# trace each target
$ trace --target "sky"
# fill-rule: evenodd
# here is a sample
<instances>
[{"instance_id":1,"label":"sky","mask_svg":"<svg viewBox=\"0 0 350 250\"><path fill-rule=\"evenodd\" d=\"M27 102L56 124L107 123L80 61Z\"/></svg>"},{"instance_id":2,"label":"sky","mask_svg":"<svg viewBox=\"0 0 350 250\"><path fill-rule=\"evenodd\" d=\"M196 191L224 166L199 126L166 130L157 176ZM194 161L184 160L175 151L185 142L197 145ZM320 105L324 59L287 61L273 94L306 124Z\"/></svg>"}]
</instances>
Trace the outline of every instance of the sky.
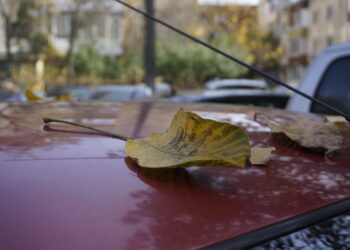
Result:
<instances>
[{"instance_id":1,"label":"sky","mask_svg":"<svg viewBox=\"0 0 350 250\"><path fill-rule=\"evenodd\" d=\"M220 4L233 3L242 4L257 5L259 1L260 0L199 0L197 1L201 4Z\"/></svg>"}]
</instances>

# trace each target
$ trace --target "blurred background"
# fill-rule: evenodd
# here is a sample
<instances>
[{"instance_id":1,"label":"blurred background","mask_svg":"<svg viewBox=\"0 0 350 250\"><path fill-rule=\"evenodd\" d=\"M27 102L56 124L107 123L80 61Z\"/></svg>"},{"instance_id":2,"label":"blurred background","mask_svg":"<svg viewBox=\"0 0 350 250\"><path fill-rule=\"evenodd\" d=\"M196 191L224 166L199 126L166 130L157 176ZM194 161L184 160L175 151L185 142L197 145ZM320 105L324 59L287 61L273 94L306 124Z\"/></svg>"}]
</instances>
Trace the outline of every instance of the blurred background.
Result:
<instances>
[{"instance_id":1,"label":"blurred background","mask_svg":"<svg viewBox=\"0 0 350 250\"><path fill-rule=\"evenodd\" d=\"M245 68L169 30L159 25L155 25L112 0L0 0L0 101L19 101L47 99L56 100L122 100L157 99L169 101L206 101L230 103L240 90L240 98L235 98L238 103L284 108L291 93L270 82L266 82ZM293 86L297 86L310 62L319 53L327 47L350 41L350 0L163 0L126 0L129 4L146 11L198 38L272 75ZM259 249L330 249L337 243L340 249L348 249L350 215L346 214L256 248Z\"/></svg>"},{"instance_id":2,"label":"blurred background","mask_svg":"<svg viewBox=\"0 0 350 250\"><path fill-rule=\"evenodd\" d=\"M20 100L25 98L23 93L28 90L43 96L58 96L65 93L76 99L132 99L153 96L162 97L204 88L206 82L215 79L250 79L258 77L246 69L158 25L147 24L143 17L129 10L112 0L0 0L0 100ZM293 0L221 0L161 0L146 1L128 0L129 4L154 14L161 19L201 39L258 68L275 76L292 85L296 85L311 59L324 48L350 40L349 0ZM121 93L106 97L106 91ZM267 87L274 87L269 82Z\"/></svg>"},{"instance_id":3,"label":"blurred background","mask_svg":"<svg viewBox=\"0 0 350 250\"><path fill-rule=\"evenodd\" d=\"M205 83L214 79L253 79L257 77L246 69L183 37L158 25L147 22L143 17L129 10L112 0L0 0L0 100L26 100L25 91L30 90L37 95L58 97L64 94L74 99L85 100L91 99L122 100L189 94L203 95L202 89L206 88ZM206 41L224 51L296 87L309 62L316 55L325 48L332 45L350 41L350 0L177 0L128 0L129 4L146 11L202 40ZM274 84L269 82L263 88L273 88Z\"/></svg>"}]
</instances>

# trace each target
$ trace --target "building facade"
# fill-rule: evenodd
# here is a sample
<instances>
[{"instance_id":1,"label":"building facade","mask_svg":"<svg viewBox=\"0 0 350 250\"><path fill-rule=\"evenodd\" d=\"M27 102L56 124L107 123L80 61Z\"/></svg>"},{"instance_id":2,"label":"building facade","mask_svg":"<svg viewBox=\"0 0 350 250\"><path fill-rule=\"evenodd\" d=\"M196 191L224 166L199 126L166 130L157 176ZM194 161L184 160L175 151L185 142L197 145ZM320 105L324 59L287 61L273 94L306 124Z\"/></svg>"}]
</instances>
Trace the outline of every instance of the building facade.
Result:
<instances>
[{"instance_id":1,"label":"building facade","mask_svg":"<svg viewBox=\"0 0 350 250\"><path fill-rule=\"evenodd\" d=\"M123 14L122 6L118 3L106 1L80 1L84 3L80 6L79 18L80 24L77 33L77 46L84 44L90 44L95 46L102 55L115 56L123 54L123 37L124 33ZM76 1L72 0L56 0L53 4L51 13L48 15L50 25L47 27L50 40L56 49L64 53L68 50L69 44L69 39L72 28L72 20L77 13L76 11L77 7ZM45 12L43 18L45 19L47 15Z\"/></svg>"},{"instance_id":2,"label":"building facade","mask_svg":"<svg viewBox=\"0 0 350 250\"><path fill-rule=\"evenodd\" d=\"M342 43L350 40L350 0L310 0L310 7L309 5L310 13L310 20L309 43L309 56L312 57L318 53L325 48L332 45Z\"/></svg>"},{"instance_id":3,"label":"building facade","mask_svg":"<svg viewBox=\"0 0 350 250\"><path fill-rule=\"evenodd\" d=\"M262 27L272 31L279 40L284 50L284 54L282 62L285 69L281 77L291 84L296 84L300 79L303 74L305 69L312 58L325 48L332 45L350 41L350 0L261 0L259 4L259 21Z\"/></svg>"},{"instance_id":4,"label":"building facade","mask_svg":"<svg viewBox=\"0 0 350 250\"><path fill-rule=\"evenodd\" d=\"M1 60L5 58L6 50L5 41L6 43L5 38L5 23L4 19L0 17L0 60ZM0 4L0 11L2 11L2 7Z\"/></svg>"},{"instance_id":5,"label":"building facade","mask_svg":"<svg viewBox=\"0 0 350 250\"><path fill-rule=\"evenodd\" d=\"M48 4L39 5L33 14L38 21L37 27L37 31L47 36L51 44L59 52L63 55L68 51L70 44L70 34L72 30L72 19L77 18L79 24L77 26L77 36L74 51L78 51L80 44L88 44L94 46L102 55L117 56L123 54L124 26L123 9L121 5L115 2L106 0L54 0L48 2ZM5 27L3 18L0 15L0 59L5 59L6 55L6 49L5 45L6 37ZM14 52L18 51L18 46L14 43L10 49ZM23 50L28 49L25 45ZM73 15L79 15L78 17Z\"/></svg>"}]
</instances>

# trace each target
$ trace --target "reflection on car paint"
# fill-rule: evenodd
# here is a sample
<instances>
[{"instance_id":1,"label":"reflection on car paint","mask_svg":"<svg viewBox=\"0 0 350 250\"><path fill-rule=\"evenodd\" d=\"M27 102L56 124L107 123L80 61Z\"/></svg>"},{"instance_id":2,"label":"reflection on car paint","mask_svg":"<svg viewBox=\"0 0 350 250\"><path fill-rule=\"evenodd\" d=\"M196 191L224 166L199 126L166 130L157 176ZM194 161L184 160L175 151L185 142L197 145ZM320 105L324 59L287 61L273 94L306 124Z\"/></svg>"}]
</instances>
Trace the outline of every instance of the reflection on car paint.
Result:
<instances>
[{"instance_id":1,"label":"reflection on car paint","mask_svg":"<svg viewBox=\"0 0 350 250\"><path fill-rule=\"evenodd\" d=\"M262 125L257 122L254 121L252 117L248 117L248 115L243 113L225 113L213 112L209 112L193 111L204 118L222 121L230 123L244 127L246 131L253 132L268 132L271 130L267 127Z\"/></svg>"}]
</instances>

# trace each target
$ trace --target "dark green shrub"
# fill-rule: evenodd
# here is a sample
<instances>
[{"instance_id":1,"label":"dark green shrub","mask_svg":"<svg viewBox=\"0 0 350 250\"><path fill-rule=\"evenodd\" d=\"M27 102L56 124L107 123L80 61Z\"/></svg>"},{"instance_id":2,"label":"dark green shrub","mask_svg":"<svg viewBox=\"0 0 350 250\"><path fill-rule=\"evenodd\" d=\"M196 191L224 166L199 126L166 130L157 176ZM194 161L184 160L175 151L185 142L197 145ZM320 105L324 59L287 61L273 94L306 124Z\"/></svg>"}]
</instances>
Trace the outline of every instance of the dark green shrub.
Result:
<instances>
[{"instance_id":1,"label":"dark green shrub","mask_svg":"<svg viewBox=\"0 0 350 250\"><path fill-rule=\"evenodd\" d=\"M105 66L103 71L100 77L109 79L113 79L117 82L123 84L138 83L142 82L144 76L143 61L142 54L136 52L132 53L127 53L120 57L105 57Z\"/></svg>"},{"instance_id":2,"label":"dark green shrub","mask_svg":"<svg viewBox=\"0 0 350 250\"><path fill-rule=\"evenodd\" d=\"M200 86L206 81L215 78L234 78L242 76L246 74L247 70L241 66L197 44L189 43L182 44L178 43L179 44L172 44L169 46L159 46L157 52L157 66L158 74L162 76L166 81L180 87L183 86L191 87ZM236 46L225 46L223 50L239 58L244 58L243 52Z\"/></svg>"},{"instance_id":3,"label":"dark green shrub","mask_svg":"<svg viewBox=\"0 0 350 250\"><path fill-rule=\"evenodd\" d=\"M98 76L102 74L104 69L105 63L104 57L100 55L96 48L91 47L93 46L86 45L82 45L79 50L74 56L74 65L75 73L78 75L91 75Z\"/></svg>"},{"instance_id":4,"label":"dark green shrub","mask_svg":"<svg viewBox=\"0 0 350 250\"><path fill-rule=\"evenodd\" d=\"M208 80L215 78L235 78L243 76L247 73L247 70L241 66L197 44L185 42L187 43L175 43L165 46L161 45L157 47L157 75L162 77L164 81L171 83L175 88L186 88L199 87ZM123 55L119 57L105 57L100 55L96 49L87 45L83 45L74 57L75 71L77 75L84 76L92 76L111 81L114 83L125 84L131 84L143 82L144 73L143 60L143 51L139 49L127 52ZM222 44L216 44L225 51L241 59L245 57L244 53L236 46L230 46L222 40Z\"/></svg>"}]
</instances>

